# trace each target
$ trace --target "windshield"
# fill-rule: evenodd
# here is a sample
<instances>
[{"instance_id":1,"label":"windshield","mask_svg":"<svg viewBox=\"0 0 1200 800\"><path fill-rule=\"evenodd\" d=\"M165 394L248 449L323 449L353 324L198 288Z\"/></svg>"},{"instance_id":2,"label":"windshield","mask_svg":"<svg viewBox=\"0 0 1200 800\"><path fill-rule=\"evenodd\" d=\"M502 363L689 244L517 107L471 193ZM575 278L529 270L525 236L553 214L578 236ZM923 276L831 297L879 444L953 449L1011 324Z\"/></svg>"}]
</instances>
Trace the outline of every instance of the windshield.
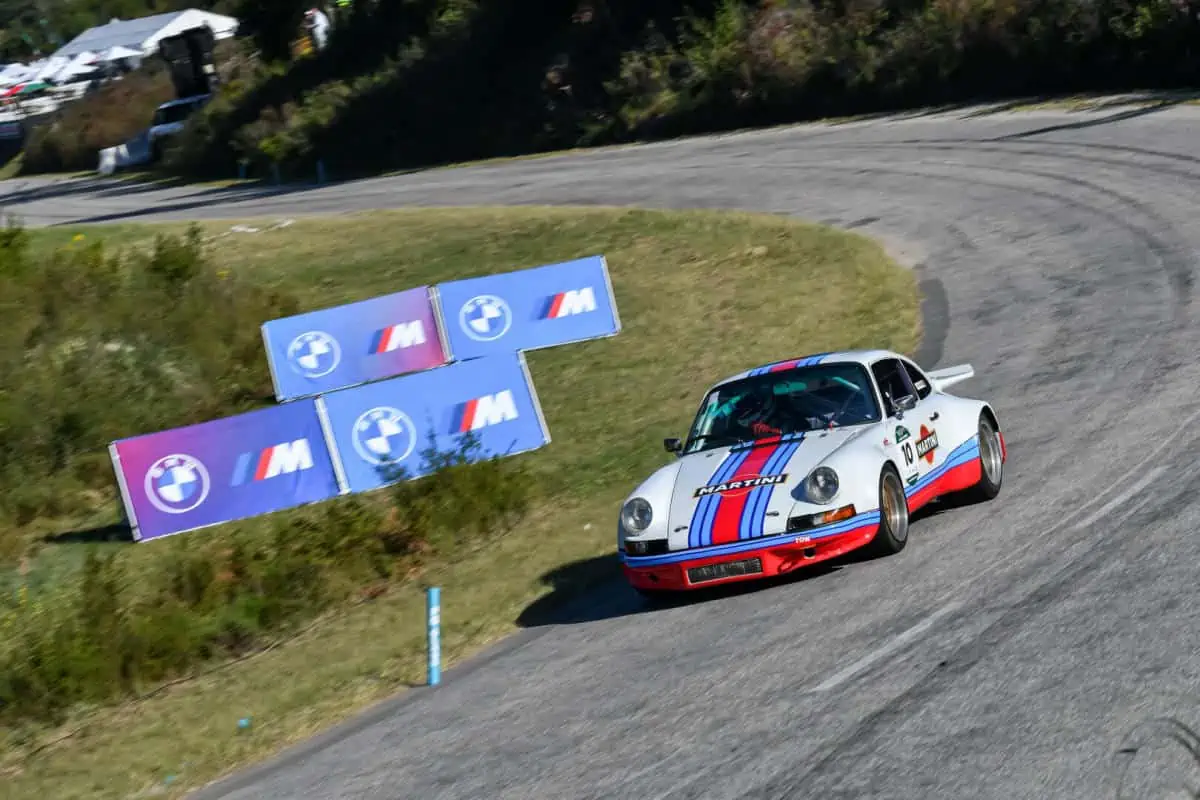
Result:
<instances>
[{"instance_id":1,"label":"windshield","mask_svg":"<svg viewBox=\"0 0 1200 800\"><path fill-rule=\"evenodd\" d=\"M693 423L683 453L692 453L758 439L825 428L876 422L882 419L868 372L862 365L855 363L834 363L790 369L748 377L718 387L706 397Z\"/></svg>"}]
</instances>

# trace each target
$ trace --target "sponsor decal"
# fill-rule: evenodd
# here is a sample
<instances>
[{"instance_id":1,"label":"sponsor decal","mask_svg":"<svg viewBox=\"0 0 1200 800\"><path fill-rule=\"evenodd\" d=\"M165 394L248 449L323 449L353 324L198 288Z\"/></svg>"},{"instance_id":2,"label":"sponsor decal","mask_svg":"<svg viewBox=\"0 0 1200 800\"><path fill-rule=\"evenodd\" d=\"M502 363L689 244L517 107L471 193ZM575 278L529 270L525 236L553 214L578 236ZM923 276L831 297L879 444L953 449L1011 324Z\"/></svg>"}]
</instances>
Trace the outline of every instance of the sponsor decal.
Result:
<instances>
[{"instance_id":1,"label":"sponsor decal","mask_svg":"<svg viewBox=\"0 0 1200 800\"><path fill-rule=\"evenodd\" d=\"M367 463L378 466L387 465L403 461L414 451L416 440L415 427L408 415L398 409L388 406L380 406L369 410L358 417L352 429L354 447L359 456Z\"/></svg>"},{"instance_id":2,"label":"sponsor decal","mask_svg":"<svg viewBox=\"0 0 1200 800\"><path fill-rule=\"evenodd\" d=\"M294 338L289 345L287 351L287 359L294 370L304 377L312 379L323 377L334 371L340 362L341 354L340 346L334 337L323 331L309 331Z\"/></svg>"},{"instance_id":3,"label":"sponsor decal","mask_svg":"<svg viewBox=\"0 0 1200 800\"><path fill-rule=\"evenodd\" d=\"M303 438L290 442L286 442L267 447L257 451L243 452L238 456L230 486L240 486L249 479L256 482L291 473L312 468L314 463L308 440ZM250 467L253 462L254 468L251 474Z\"/></svg>"},{"instance_id":4,"label":"sponsor decal","mask_svg":"<svg viewBox=\"0 0 1200 800\"><path fill-rule=\"evenodd\" d=\"M928 464L932 464L934 457L933 452L938 446L938 442L936 430L929 430L926 426L922 425L920 429L920 437L916 443L916 456L919 458L925 458Z\"/></svg>"},{"instance_id":5,"label":"sponsor decal","mask_svg":"<svg viewBox=\"0 0 1200 800\"><path fill-rule=\"evenodd\" d=\"M144 490L149 501L160 511L170 514L183 514L200 506L208 496L211 486L209 474L204 464L198 459L186 453L177 453L160 458L151 465L144 478Z\"/></svg>"},{"instance_id":6,"label":"sponsor decal","mask_svg":"<svg viewBox=\"0 0 1200 800\"><path fill-rule=\"evenodd\" d=\"M598 308L593 290L590 286L584 288L559 292L548 299L543 317L545 319L558 319L594 311Z\"/></svg>"},{"instance_id":7,"label":"sponsor decal","mask_svg":"<svg viewBox=\"0 0 1200 800\"><path fill-rule=\"evenodd\" d=\"M503 390L501 392L472 399L461 405L458 412L457 432L462 433L505 422L518 419L516 404L511 390Z\"/></svg>"},{"instance_id":8,"label":"sponsor decal","mask_svg":"<svg viewBox=\"0 0 1200 800\"><path fill-rule=\"evenodd\" d=\"M703 486L696 489L693 496L699 498L709 495L736 496L747 493L756 487L781 484L786 482L788 475L784 473L772 475L753 475L720 483Z\"/></svg>"},{"instance_id":9,"label":"sponsor decal","mask_svg":"<svg viewBox=\"0 0 1200 800\"><path fill-rule=\"evenodd\" d=\"M914 473L906 479L906 483L910 486L915 485L919 478L919 473Z\"/></svg>"},{"instance_id":10,"label":"sponsor decal","mask_svg":"<svg viewBox=\"0 0 1200 800\"><path fill-rule=\"evenodd\" d=\"M910 433L904 426L896 426L895 435L897 443L902 442L910 438Z\"/></svg>"},{"instance_id":11,"label":"sponsor decal","mask_svg":"<svg viewBox=\"0 0 1200 800\"><path fill-rule=\"evenodd\" d=\"M409 322L392 325L375 332L372 338L370 349L371 354L381 354L425 344L426 340L425 329L421 319Z\"/></svg>"},{"instance_id":12,"label":"sponsor decal","mask_svg":"<svg viewBox=\"0 0 1200 800\"><path fill-rule=\"evenodd\" d=\"M471 298L462 305L459 312L459 321L463 331L471 338L480 342L487 342L497 340L510 330L513 320L511 309L504 299L495 295L486 294Z\"/></svg>"}]
</instances>

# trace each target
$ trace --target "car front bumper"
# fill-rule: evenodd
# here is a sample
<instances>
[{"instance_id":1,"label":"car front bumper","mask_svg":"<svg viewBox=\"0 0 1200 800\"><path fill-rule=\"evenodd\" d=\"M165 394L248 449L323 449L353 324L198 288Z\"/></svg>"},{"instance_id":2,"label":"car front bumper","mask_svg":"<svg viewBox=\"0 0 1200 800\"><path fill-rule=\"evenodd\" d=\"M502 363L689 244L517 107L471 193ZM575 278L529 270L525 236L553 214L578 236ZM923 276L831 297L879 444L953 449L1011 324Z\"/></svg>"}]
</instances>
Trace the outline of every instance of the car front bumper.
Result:
<instances>
[{"instance_id":1,"label":"car front bumper","mask_svg":"<svg viewBox=\"0 0 1200 800\"><path fill-rule=\"evenodd\" d=\"M706 555L703 550L686 551L667 557L623 557L623 572L633 587L649 590L680 591L782 575L844 554L868 544L874 537L879 527L879 518L876 512L872 521L826 535L817 535L817 531L772 537L762 547L715 555Z\"/></svg>"}]
</instances>

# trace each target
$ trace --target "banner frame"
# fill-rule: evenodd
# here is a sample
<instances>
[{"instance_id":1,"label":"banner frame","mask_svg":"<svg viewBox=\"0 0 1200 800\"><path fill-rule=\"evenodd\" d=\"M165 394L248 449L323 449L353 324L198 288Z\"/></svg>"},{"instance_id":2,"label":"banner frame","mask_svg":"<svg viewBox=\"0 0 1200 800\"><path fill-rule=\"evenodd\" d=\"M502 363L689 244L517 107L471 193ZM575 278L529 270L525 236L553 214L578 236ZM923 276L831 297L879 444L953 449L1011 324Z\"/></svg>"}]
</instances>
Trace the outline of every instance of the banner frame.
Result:
<instances>
[{"instance_id":1,"label":"banner frame","mask_svg":"<svg viewBox=\"0 0 1200 800\"><path fill-rule=\"evenodd\" d=\"M281 400L280 386L272 354L272 350L267 327L269 321L260 324L260 333L262 340L268 368L272 383L274 397L277 403L284 403L303 398L289 398L285 400Z\"/></svg>"},{"instance_id":2,"label":"banner frame","mask_svg":"<svg viewBox=\"0 0 1200 800\"><path fill-rule=\"evenodd\" d=\"M446 366L456 362L452 350L447 329L448 325L445 319L439 291L436 284L431 284L427 288L430 303L434 313L435 325L446 361L442 366Z\"/></svg>"},{"instance_id":3,"label":"banner frame","mask_svg":"<svg viewBox=\"0 0 1200 800\"><path fill-rule=\"evenodd\" d=\"M335 477L338 483L339 496L344 496L350 493L349 483L346 475L339 448L333 434L332 427L324 401L324 393L313 398L327 449L330 454L333 465Z\"/></svg>"},{"instance_id":4,"label":"banner frame","mask_svg":"<svg viewBox=\"0 0 1200 800\"><path fill-rule=\"evenodd\" d=\"M553 442L540 400L524 351L516 351L520 367L525 379L542 431L546 441L541 447L547 446ZM534 450L525 450L520 453L531 452Z\"/></svg>"},{"instance_id":5,"label":"banner frame","mask_svg":"<svg viewBox=\"0 0 1200 800\"><path fill-rule=\"evenodd\" d=\"M108 447L111 461L117 481L121 498L134 542L140 542L142 538L136 512L133 505L123 471L120 465L120 456L116 446L116 441L111 441Z\"/></svg>"}]
</instances>

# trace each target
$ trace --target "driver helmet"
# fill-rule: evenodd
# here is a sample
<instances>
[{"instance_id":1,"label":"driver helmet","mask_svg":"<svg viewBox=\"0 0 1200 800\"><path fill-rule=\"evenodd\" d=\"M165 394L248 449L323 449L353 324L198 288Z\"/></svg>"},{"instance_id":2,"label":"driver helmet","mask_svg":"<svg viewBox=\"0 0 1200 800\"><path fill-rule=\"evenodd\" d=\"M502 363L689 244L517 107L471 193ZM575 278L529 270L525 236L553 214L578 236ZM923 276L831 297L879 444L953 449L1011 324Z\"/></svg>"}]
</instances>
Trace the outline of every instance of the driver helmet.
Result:
<instances>
[{"instance_id":1,"label":"driver helmet","mask_svg":"<svg viewBox=\"0 0 1200 800\"><path fill-rule=\"evenodd\" d=\"M739 421L746 422L764 419L775 410L776 402L773 390L770 386L760 384L751 387L747 393L736 402L735 409L735 416Z\"/></svg>"}]
</instances>

